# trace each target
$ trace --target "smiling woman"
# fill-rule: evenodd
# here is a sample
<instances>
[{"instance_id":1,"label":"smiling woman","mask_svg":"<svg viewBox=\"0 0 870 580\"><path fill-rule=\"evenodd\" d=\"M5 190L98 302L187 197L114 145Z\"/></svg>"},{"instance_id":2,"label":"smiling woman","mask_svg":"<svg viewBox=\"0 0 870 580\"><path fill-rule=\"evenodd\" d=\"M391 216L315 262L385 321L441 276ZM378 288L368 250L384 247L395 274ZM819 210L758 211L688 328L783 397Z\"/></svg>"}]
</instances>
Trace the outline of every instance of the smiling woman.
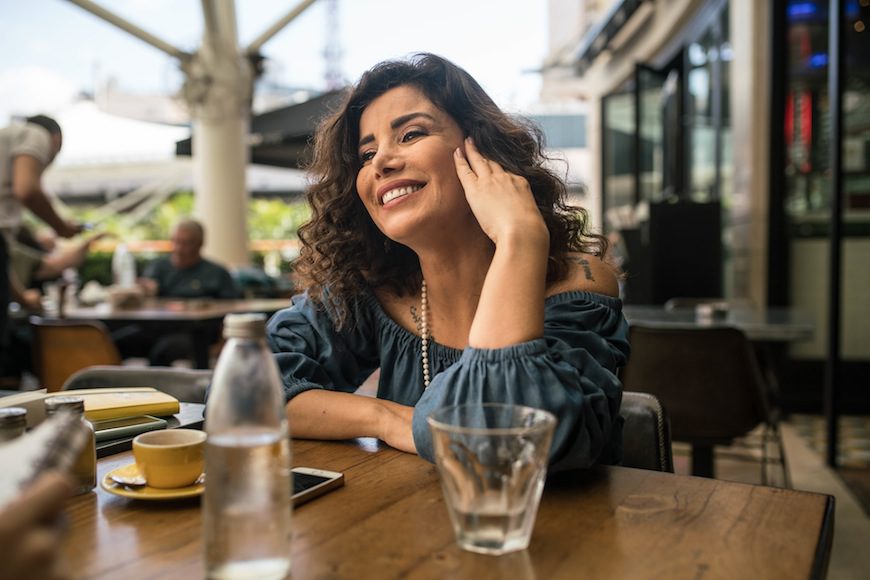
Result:
<instances>
[{"instance_id":1,"label":"smiling woman","mask_svg":"<svg viewBox=\"0 0 870 580\"><path fill-rule=\"evenodd\" d=\"M426 418L437 407L458 403L512 402L550 410L559 420L550 459L557 469L620 460L621 424L618 415L621 387L614 371L628 360L627 326L621 312L614 271L605 261L605 240L587 231L585 211L564 203L565 185L544 166L540 132L526 121L505 115L465 71L438 56L423 53L410 60L381 63L365 74L339 109L322 123L315 137L315 156L310 170L317 178L307 193L313 218L298 231L302 247L297 274L306 293L270 321L270 340L283 374L293 435L314 438L379 437L395 447L433 458ZM379 367L377 399L353 393Z\"/></svg>"}]
</instances>

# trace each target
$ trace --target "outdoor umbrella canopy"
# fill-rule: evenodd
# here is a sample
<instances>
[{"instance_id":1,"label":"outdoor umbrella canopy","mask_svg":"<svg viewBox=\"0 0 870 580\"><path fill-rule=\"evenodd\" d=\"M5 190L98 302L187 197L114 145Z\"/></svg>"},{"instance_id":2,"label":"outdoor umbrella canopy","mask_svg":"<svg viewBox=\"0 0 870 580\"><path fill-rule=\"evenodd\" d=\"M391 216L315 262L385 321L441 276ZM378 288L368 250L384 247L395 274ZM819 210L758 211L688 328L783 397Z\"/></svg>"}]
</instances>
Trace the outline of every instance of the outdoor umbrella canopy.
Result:
<instances>
[{"instance_id":1,"label":"outdoor umbrella canopy","mask_svg":"<svg viewBox=\"0 0 870 580\"><path fill-rule=\"evenodd\" d=\"M251 148L251 163L289 168L302 167L310 158L309 146L318 122L337 107L345 95L344 89L326 93L304 102L281 108L254 116L251 122L250 142ZM176 143L176 156L190 156L192 152L192 142L190 137Z\"/></svg>"}]
</instances>

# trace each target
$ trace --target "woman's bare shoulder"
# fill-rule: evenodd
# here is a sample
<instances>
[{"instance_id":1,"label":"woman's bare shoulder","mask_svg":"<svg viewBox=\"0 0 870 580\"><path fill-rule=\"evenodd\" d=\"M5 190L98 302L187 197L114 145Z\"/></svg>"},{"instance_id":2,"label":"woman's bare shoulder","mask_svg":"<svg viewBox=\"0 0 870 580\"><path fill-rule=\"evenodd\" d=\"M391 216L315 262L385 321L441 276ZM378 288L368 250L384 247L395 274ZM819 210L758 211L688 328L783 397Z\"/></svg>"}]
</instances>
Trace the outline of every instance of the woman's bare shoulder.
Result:
<instances>
[{"instance_id":1,"label":"woman's bare shoulder","mask_svg":"<svg viewBox=\"0 0 870 580\"><path fill-rule=\"evenodd\" d=\"M613 266L593 255L581 253L569 253L568 258L570 267L568 276L564 279L551 284L547 291L548 296L575 290L592 292L617 298L619 293L617 271Z\"/></svg>"}]
</instances>

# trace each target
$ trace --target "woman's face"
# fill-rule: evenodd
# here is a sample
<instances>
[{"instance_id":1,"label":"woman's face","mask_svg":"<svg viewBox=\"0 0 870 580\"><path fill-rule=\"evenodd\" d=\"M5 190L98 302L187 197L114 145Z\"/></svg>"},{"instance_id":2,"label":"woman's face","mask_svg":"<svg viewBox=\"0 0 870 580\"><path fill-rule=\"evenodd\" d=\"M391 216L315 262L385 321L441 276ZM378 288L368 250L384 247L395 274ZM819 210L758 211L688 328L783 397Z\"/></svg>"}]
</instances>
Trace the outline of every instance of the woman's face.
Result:
<instances>
[{"instance_id":1,"label":"woman's face","mask_svg":"<svg viewBox=\"0 0 870 580\"><path fill-rule=\"evenodd\" d=\"M404 243L413 242L414 235L425 235L465 221L471 213L455 169L452 152L463 144L462 130L449 114L437 108L417 87L406 85L391 89L370 103L362 113L360 121L360 139L358 151L361 165L356 181L358 195L375 223L383 233L392 239Z\"/></svg>"}]
</instances>

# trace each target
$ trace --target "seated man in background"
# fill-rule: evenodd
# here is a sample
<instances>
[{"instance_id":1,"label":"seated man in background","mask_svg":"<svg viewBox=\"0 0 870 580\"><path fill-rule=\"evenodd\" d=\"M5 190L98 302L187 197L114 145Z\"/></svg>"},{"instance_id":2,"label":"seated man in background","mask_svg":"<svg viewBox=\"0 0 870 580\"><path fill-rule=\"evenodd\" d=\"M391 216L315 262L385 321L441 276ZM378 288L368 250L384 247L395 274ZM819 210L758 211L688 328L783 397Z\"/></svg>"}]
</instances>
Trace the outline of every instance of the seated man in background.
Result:
<instances>
[{"instance_id":1,"label":"seated man in background","mask_svg":"<svg viewBox=\"0 0 870 580\"><path fill-rule=\"evenodd\" d=\"M229 272L223 267L202 257L201 250L204 240L204 229L200 223L191 219L184 219L175 225L171 234L172 250L168 257L158 258L147 266L139 283L145 290L147 295L169 298L202 298L235 299L240 298L241 294Z\"/></svg>"},{"instance_id":2,"label":"seated man in background","mask_svg":"<svg viewBox=\"0 0 870 580\"><path fill-rule=\"evenodd\" d=\"M174 226L171 236L172 248L169 256L158 258L146 266L142 276L138 280L146 295L164 298L187 299L241 299L241 294L233 278L226 268L202 257L201 252L204 240L204 229L200 223L192 219L183 219ZM146 352L151 366L169 366L178 359L192 359L193 346L188 335L179 333L145 337L139 329L126 328L113 335L123 354L139 356L143 341L147 342ZM217 334L209 339L209 343L217 342L221 337Z\"/></svg>"}]
</instances>

